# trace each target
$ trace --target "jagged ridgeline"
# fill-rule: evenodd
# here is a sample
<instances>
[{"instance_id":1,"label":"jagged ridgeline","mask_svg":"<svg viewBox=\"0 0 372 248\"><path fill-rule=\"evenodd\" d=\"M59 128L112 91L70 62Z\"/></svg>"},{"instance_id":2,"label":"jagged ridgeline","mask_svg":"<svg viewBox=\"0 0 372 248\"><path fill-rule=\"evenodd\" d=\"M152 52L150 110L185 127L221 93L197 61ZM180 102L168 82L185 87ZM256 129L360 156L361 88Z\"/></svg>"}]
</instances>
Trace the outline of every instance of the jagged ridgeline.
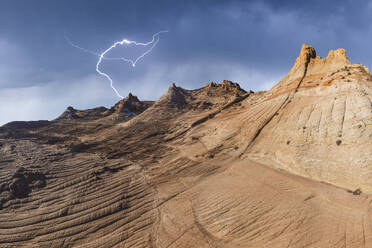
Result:
<instances>
[{"instance_id":1,"label":"jagged ridgeline","mask_svg":"<svg viewBox=\"0 0 372 248\"><path fill-rule=\"evenodd\" d=\"M54 121L13 122L0 127L0 247L261 247L356 247L372 247L372 78L368 68L360 64L351 64L344 49L330 51L326 58L319 57L311 46L305 44L289 73L269 91L255 92L242 90L239 84L225 80L221 84L213 82L199 89L187 90L173 84L158 101L142 101L130 94L111 108L102 107L79 111L70 107Z\"/></svg>"}]
</instances>

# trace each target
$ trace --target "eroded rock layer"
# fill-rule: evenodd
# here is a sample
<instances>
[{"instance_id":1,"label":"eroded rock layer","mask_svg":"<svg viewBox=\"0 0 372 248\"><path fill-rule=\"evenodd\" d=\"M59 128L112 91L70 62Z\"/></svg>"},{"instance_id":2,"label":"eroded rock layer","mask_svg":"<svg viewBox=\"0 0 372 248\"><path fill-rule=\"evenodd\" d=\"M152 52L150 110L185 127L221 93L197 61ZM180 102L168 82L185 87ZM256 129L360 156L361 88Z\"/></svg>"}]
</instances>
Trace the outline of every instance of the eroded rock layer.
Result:
<instances>
[{"instance_id":1,"label":"eroded rock layer","mask_svg":"<svg viewBox=\"0 0 372 248\"><path fill-rule=\"evenodd\" d=\"M326 58L320 58L312 46L304 45L292 69L280 82L267 92L245 92L238 84L225 80L220 84L212 82L197 90L187 90L173 84L157 102L145 102L130 94L110 109L102 107L88 110L78 110L70 107L55 121L13 122L0 127L0 247L187 247L345 247L372 247L372 79L367 67L350 63L344 49L332 50Z\"/></svg>"}]
</instances>

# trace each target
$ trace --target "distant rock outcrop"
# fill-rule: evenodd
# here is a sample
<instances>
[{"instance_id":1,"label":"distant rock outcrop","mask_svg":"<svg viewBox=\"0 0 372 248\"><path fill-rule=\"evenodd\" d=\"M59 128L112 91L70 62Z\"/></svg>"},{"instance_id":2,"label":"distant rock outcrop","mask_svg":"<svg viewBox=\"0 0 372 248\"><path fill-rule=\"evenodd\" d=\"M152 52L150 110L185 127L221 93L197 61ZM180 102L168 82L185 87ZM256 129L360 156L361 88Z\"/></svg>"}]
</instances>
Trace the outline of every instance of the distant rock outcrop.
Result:
<instances>
[{"instance_id":1,"label":"distant rock outcrop","mask_svg":"<svg viewBox=\"0 0 372 248\"><path fill-rule=\"evenodd\" d=\"M56 119L75 119L80 117L76 114L79 111L75 109L71 106L70 106Z\"/></svg>"},{"instance_id":2,"label":"distant rock outcrop","mask_svg":"<svg viewBox=\"0 0 372 248\"><path fill-rule=\"evenodd\" d=\"M128 118L132 117L141 113L154 103L151 101L140 101L137 96L133 96L130 92L127 97L121 100L112 107L108 109L104 107L100 107L86 110L77 110L70 106L55 120L74 120L78 119L82 120L96 120L107 117L111 117L115 119Z\"/></svg>"},{"instance_id":3,"label":"distant rock outcrop","mask_svg":"<svg viewBox=\"0 0 372 248\"><path fill-rule=\"evenodd\" d=\"M183 108L187 103L187 97L188 99L190 94L184 89L180 87L177 87L175 83L172 83L167 92L159 99L158 104L160 103L165 104L179 108Z\"/></svg>"},{"instance_id":4,"label":"distant rock outcrop","mask_svg":"<svg viewBox=\"0 0 372 248\"><path fill-rule=\"evenodd\" d=\"M143 102L139 100L137 96L135 96L130 93L129 92L128 96L121 100L113 106L110 110L111 111L117 114L123 113L129 116L132 116L138 114L142 112L150 106L151 106L152 102Z\"/></svg>"},{"instance_id":5,"label":"distant rock outcrop","mask_svg":"<svg viewBox=\"0 0 372 248\"><path fill-rule=\"evenodd\" d=\"M105 112L108 109L104 107L100 107L86 110L78 110L70 106L55 120L74 120L78 119L83 120L92 120L101 118L105 116Z\"/></svg>"}]
</instances>

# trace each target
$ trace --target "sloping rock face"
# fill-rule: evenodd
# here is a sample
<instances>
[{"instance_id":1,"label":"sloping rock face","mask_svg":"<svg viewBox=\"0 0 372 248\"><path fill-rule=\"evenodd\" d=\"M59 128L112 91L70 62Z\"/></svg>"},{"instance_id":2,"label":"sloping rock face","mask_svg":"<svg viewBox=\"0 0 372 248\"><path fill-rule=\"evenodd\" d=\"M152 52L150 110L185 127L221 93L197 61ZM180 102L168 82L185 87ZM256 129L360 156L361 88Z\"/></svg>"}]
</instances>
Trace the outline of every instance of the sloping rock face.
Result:
<instances>
[{"instance_id":1,"label":"sloping rock face","mask_svg":"<svg viewBox=\"0 0 372 248\"><path fill-rule=\"evenodd\" d=\"M229 114L230 118L210 122L203 132L210 132L202 138L210 149L222 145L228 140L234 140L238 147L237 151L241 159L248 159L257 161L278 169L283 169L292 173L343 187L356 189L361 188L368 192L372 192L372 125L372 107L371 103L372 85L371 75L367 67L350 62L344 49L329 52L328 57L323 59L319 57L311 46L304 45L299 56L290 72L276 85L269 91L248 99L242 103L247 107L239 113Z\"/></svg>"},{"instance_id":2,"label":"sloping rock face","mask_svg":"<svg viewBox=\"0 0 372 248\"><path fill-rule=\"evenodd\" d=\"M199 89L187 90L173 84L156 103L140 101L131 94L110 109L98 108L87 110L68 109L59 119L49 122L16 122L0 127L0 247L186 247L253 247L293 248L316 247L340 247L349 248L372 247L372 125L372 79L367 67L350 63L344 49L329 52L328 58L320 58L311 46L304 45L292 69L280 82L267 92L246 92L236 83L225 80L220 84L212 82Z\"/></svg>"},{"instance_id":3,"label":"sloping rock face","mask_svg":"<svg viewBox=\"0 0 372 248\"><path fill-rule=\"evenodd\" d=\"M282 106L277 109L272 119L265 125L247 153L248 157L266 161L269 165L320 181L328 182L342 187L355 188L361 188L372 193L372 124L372 84L370 72L365 66L351 64L344 49L329 52L328 57L323 59L315 56L315 50L305 45L291 72L268 93L269 102L285 97ZM301 68L300 73L296 68Z\"/></svg>"}]
</instances>

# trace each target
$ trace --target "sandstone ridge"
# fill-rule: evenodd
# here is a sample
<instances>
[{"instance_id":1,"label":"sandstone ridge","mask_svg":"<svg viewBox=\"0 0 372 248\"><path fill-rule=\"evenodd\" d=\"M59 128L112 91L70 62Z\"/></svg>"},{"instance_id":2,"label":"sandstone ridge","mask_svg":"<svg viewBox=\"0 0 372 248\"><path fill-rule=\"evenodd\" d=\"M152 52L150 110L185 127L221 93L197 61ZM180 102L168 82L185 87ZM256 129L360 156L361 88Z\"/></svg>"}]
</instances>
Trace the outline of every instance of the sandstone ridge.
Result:
<instances>
[{"instance_id":1,"label":"sandstone ridge","mask_svg":"<svg viewBox=\"0 0 372 248\"><path fill-rule=\"evenodd\" d=\"M296 81L300 81L305 76L318 75L316 74L322 75L339 70L340 69L352 65L347 55L346 54L346 50L344 49L331 50L326 58L321 58L319 55L318 57L315 50L311 45L303 44L300 54L296 60L292 68L288 74L281 80L277 86L278 87L288 86L291 82ZM369 72L368 67L362 67L365 68Z\"/></svg>"},{"instance_id":2,"label":"sandstone ridge","mask_svg":"<svg viewBox=\"0 0 372 248\"><path fill-rule=\"evenodd\" d=\"M0 127L0 247L88 247L93 248L132 247L184 248L215 247L289 248L334 247L355 248L372 246L372 80L368 67L351 63L343 49L330 51L326 58L320 58L312 46L304 45L290 72L269 91L253 92L244 90L236 83L226 80L220 83L212 82L199 89L189 90L173 84L157 102L143 101L130 94L109 109L102 107L85 110L79 110L69 107L57 120L33 122L13 122Z\"/></svg>"}]
</instances>

